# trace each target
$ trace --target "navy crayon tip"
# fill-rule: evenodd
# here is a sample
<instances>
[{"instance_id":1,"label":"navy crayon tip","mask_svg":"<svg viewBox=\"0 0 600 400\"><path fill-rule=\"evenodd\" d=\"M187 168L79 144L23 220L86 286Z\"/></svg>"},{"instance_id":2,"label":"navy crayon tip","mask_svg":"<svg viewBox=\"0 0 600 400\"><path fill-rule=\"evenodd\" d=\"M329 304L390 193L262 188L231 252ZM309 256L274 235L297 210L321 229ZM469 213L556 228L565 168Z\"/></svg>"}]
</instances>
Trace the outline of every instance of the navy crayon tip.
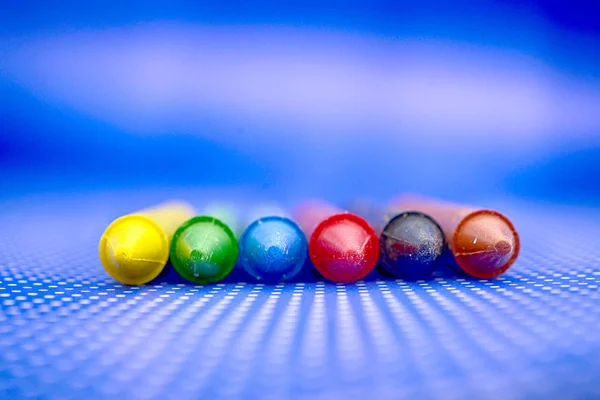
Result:
<instances>
[{"instance_id":1,"label":"navy crayon tip","mask_svg":"<svg viewBox=\"0 0 600 400\"><path fill-rule=\"evenodd\" d=\"M307 256L308 248L306 237L297 224L288 218L276 216L270 216L258 219L249 225L242 235L239 243L240 249L240 264L248 273L258 280L266 282L276 282L288 279L296 275L304 264Z\"/></svg>"},{"instance_id":2,"label":"navy crayon tip","mask_svg":"<svg viewBox=\"0 0 600 400\"><path fill-rule=\"evenodd\" d=\"M384 228L380 238L381 254L381 264L388 272L397 277L412 279L425 278L431 276L438 263L444 251L444 235L442 229L431 217L419 212L408 211L400 214L391 219Z\"/></svg>"}]
</instances>

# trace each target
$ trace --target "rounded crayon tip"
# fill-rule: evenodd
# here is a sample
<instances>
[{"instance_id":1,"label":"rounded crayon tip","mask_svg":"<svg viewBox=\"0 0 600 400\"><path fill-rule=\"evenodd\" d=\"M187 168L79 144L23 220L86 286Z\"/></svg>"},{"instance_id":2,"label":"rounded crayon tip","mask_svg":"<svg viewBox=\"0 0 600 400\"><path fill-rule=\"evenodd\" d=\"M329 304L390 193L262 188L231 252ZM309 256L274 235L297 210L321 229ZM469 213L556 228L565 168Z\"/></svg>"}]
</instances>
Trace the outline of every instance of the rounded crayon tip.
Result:
<instances>
[{"instance_id":1,"label":"rounded crayon tip","mask_svg":"<svg viewBox=\"0 0 600 400\"><path fill-rule=\"evenodd\" d=\"M257 219L246 228L240 240L240 263L247 272L258 280L268 282L276 282L288 279L296 275L304 264L307 254L308 245L304 234L297 224L288 218L276 216L270 216Z\"/></svg>"},{"instance_id":2,"label":"rounded crayon tip","mask_svg":"<svg viewBox=\"0 0 600 400\"><path fill-rule=\"evenodd\" d=\"M452 247L456 262L465 272L477 278L490 279L498 276L506 271L517 259L520 248L520 242L519 237L512 223L504 216L497 212L489 210L480 210L466 216L457 227L452 240Z\"/></svg>"},{"instance_id":3,"label":"rounded crayon tip","mask_svg":"<svg viewBox=\"0 0 600 400\"><path fill-rule=\"evenodd\" d=\"M235 235L227 225L215 218L208 216L199 216L191 219L182 224L176 231L172 240L170 257L174 268L185 279L195 283L208 283L220 281L228 275L234 267L238 254L238 245Z\"/></svg>"},{"instance_id":4,"label":"rounded crayon tip","mask_svg":"<svg viewBox=\"0 0 600 400\"><path fill-rule=\"evenodd\" d=\"M151 281L159 275L168 260L168 239L162 228L149 218L139 215L128 215L117 219L110 224L102 236L99 245L100 259L105 269L111 277L122 283L130 285L140 285Z\"/></svg>"},{"instance_id":5,"label":"rounded crayon tip","mask_svg":"<svg viewBox=\"0 0 600 400\"><path fill-rule=\"evenodd\" d=\"M395 276L414 279L427 277L431 275L439 258L443 254L445 242L441 227L431 217L419 212L409 211L397 215L388 222L384 228L380 237L381 251L381 264L388 272Z\"/></svg>"},{"instance_id":6,"label":"rounded crayon tip","mask_svg":"<svg viewBox=\"0 0 600 400\"><path fill-rule=\"evenodd\" d=\"M311 236L309 243L309 253L311 260L316 268L325 278L336 282L347 283L363 279L375 266L379 258L379 240L373 228L363 219L356 215L348 213L340 213L327 218L318 225Z\"/></svg>"}]
</instances>

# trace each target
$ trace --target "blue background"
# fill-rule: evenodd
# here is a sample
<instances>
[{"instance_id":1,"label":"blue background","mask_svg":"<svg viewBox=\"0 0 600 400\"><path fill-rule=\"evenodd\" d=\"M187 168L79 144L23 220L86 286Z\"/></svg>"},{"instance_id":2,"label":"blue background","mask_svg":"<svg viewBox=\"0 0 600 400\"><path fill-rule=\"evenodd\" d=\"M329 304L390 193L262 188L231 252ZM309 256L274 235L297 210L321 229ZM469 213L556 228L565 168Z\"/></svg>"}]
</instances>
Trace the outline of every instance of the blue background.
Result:
<instances>
[{"instance_id":1,"label":"blue background","mask_svg":"<svg viewBox=\"0 0 600 400\"><path fill-rule=\"evenodd\" d=\"M0 182L8 194L41 190L163 186L202 187L243 187L272 199L296 201L306 196L322 196L339 202L360 195L382 200L404 190L467 200L506 194L553 201L594 204L600 196L600 141L599 137L600 67L598 8L590 2L449 2L287 2L285 6L275 2L95 2L57 1L53 2L3 2L0 17L0 83L1 87Z\"/></svg>"}]
</instances>

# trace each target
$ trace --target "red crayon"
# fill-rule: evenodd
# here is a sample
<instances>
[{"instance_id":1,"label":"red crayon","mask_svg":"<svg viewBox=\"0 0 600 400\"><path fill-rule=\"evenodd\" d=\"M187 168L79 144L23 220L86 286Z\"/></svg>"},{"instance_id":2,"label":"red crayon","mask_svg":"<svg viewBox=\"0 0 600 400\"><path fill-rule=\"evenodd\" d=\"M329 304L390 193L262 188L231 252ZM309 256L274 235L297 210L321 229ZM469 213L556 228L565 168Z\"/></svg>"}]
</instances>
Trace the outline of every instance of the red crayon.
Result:
<instances>
[{"instance_id":1,"label":"red crayon","mask_svg":"<svg viewBox=\"0 0 600 400\"><path fill-rule=\"evenodd\" d=\"M494 278L505 272L517 259L520 248L520 242L518 234L511 221L505 216L495 211L454 204L437 200L413 196L404 196L397 199L392 203L390 208L399 208L418 211L428 214L440 224L448 241L448 245L458 266L467 274L477 278L486 279Z\"/></svg>"},{"instance_id":2,"label":"red crayon","mask_svg":"<svg viewBox=\"0 0 600 400\"><path fill-rule=\"evenodd\" d=\"M374 230L363 218L336 208L326 203L314 201L304 203L295 210L294 217L304 231L309 240L309 256L316 269L327 279L335 282L348 283L363 279L378 263L380 246L378 237Z\"/></svg>"}]
</instances>

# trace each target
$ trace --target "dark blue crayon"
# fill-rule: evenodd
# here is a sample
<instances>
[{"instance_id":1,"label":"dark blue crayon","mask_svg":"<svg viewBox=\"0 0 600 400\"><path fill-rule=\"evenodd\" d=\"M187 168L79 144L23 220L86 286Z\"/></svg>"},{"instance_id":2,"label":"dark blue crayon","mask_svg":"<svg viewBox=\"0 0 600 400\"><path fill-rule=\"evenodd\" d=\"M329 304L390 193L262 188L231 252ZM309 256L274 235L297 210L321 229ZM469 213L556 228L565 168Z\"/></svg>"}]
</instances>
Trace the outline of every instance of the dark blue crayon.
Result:
<instances>
[{"instance_id":1,"label":"dark blue crayon","mask_svg":"<svg viewBox=\"0 0 600 400\"><path fill-rule=\"evenodd\" d=\"M434 219L423 213L393 206L389 207L384 207L374 202L364 199L353 201L350 205L350 209L365 218L375 227L380 239L380 258L378 271L383 275L412 280L430 278L445 264L446 256L445 238L442 229Z\"/></svg>"},{"instance_id":2,"label":"dark blue crayon","mask_svg":"<svg viewBox=\"0 0 600 400\"><path fill-rule=\"evenodd\" d=\"M437 222L427 215L416 211L407 211L396 215L387 222L383 228L380 235L381 256L380 263L383 268L396 277L412 279L426 278L431 277L434 271L439 265L444 252L445 241L443 232Z\"/></svg>"},{"instance_id":3,"label":"dark blue crayon","mask_svg":"<svg viewBox=\"0 0 600 400\"><path fill-rule=\"evenodd\" d=\"M296 275L302 268L307 257L308 247L305 235L296 223L289 218L278 216L268 216L256 220L247 227L240 238L239 245L240 250L239 259L241 267L257 280L272 283L289 279Z\"/></svg>"}]
</instances>

